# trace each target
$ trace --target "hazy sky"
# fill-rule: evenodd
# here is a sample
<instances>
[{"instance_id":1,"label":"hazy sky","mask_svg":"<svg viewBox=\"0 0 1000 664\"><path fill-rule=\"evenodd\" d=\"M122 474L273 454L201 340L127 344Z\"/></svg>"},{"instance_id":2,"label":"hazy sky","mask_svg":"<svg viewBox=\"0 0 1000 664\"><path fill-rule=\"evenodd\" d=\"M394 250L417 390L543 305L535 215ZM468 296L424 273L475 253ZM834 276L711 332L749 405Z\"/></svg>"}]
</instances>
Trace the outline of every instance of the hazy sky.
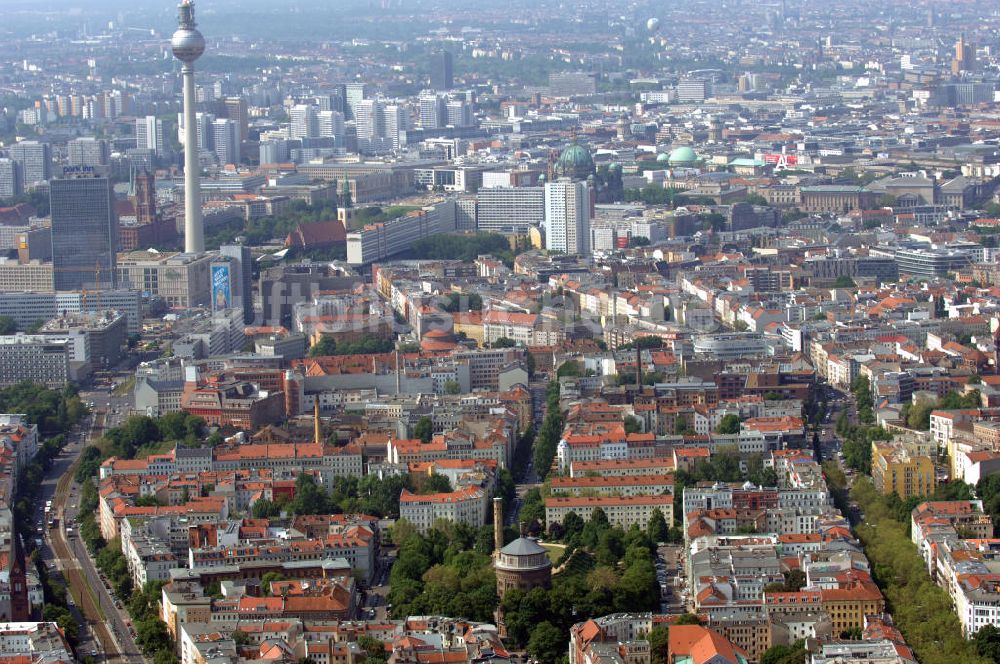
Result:
<instances>
[{"instance_id":1,"label":"hazy sky","mask_svg":"<svg viewBox=\"0 0 1000 664\"><path fill-rule=\"evenodd\" d=\"M398 19L381 25L376 24L385 14L380 8L381 0L196 0L199 25L207 37L226 38L237 35L251 39L272 39L319 38L343 39L353 37L400 39L442 25L444 17L457 15L475 20L465 8L477 8L493 14L501 8L506 15L514 5L536 8L540 5L576 4L579 0L388 0L401 6L390 11ZM85 29L87 34L98 34L111 20L124 27L154 29L162 36L169 34L175 25L177 0L50 0L43 3L32 0L0 0L4 20L0 25L0 35L45 35L53 32L77 34ZM601 6L602 0L584 0L584 4ZM413 12L427 20L407 20ZM622 7L617 3L609 3L614 7Z\"/></svg>"}]
</instances>

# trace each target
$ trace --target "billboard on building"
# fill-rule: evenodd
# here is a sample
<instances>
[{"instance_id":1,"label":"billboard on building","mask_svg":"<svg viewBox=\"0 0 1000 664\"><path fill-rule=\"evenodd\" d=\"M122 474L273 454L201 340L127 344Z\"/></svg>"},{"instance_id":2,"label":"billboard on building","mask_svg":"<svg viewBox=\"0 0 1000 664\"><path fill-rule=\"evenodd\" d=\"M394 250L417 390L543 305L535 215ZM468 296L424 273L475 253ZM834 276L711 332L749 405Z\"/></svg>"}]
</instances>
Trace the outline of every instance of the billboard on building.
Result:
<instances>
[{"instance_id":1,"label":"billboard on building","mask_svg":"<svg viewBox=\"0 0 1000 664\"><path fill-rule=\"evenodd\" d=\"M775 165L777 170L781 170L799 165L799 160L797 155L791 154L772 154L765 154L764 159L765 163L771 164Z\"/></svg>"},{"instance_id":2,"label":"billboard on building","mask_svg":"<svg viewBox=\"0 0 1000 664\"><path fill-rule=\"evenodd\" d=\"M212 265L211 270L212 304L213 310L217 311L231 308L232 298L231 278L230 267L227 263L226 265Z\"/></svg>"}]
</instances>

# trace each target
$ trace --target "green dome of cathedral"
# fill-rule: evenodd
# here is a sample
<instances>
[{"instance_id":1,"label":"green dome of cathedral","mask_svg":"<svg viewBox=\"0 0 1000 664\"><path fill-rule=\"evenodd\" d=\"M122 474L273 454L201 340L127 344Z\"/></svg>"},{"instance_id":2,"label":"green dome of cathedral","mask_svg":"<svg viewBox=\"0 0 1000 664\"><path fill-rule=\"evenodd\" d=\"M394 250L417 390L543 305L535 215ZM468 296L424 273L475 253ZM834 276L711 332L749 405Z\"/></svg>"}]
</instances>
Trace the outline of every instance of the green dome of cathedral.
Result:
<instances>
[{"instance_id":1,"label":"green dome of cathedral","mask_svg":"<svg viewBox=\"0 0 1000 664\"><path fill-rule=\"evenodd\" d=\"M697 156L691 147L685 146L681 146L672 151L669 156L669 163L674 164L690 164L697 161Z\"/></svg>"},{"instance_id":2,"label":"green dome of cathedral","mask_svg":"<svg viewBox=\"0 0 1000 664\"><path fill-rule=\"evenodd\" d=\"M559 163L565 167L574 168L585 168L593 165L593 161L589 152L581 145L574 143L565 149L560 156Z\"/></svg>"},{"instance_id":3,"label":"green dome of cathedral","mask_svg":"<svg viewBox=\"0 0 1000 664\"><path fill-rule=\"evenodd\" d=\"M557 163L557 170L561 176L576 179L584 179L589 175L593 174L595 167L592 157L587 149L577 143L573 143L563 151Z\"/></svg>"}]
</instances>

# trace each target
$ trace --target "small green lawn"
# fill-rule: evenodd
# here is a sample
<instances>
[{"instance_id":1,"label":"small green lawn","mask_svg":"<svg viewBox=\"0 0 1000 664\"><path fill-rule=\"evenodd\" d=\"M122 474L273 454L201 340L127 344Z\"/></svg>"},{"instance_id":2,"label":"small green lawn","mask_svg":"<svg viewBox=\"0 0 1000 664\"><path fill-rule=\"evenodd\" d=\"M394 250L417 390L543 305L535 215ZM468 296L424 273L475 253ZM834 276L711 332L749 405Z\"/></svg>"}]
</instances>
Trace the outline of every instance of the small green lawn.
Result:
<instances>
[{"instance_id":1,"label":"small green lawn","mask_svg":"<svg viewBox=\"0 0 1000 664\"><path fill-rule=\"evenodd\" d=\"M176 441L172 440L164 440L142 446L137 452L135 458L140 459L150 455L161 454L168 454L174 447Z\"/></svg>"},{"instance_id":2,"label":"small green lawn","mask_svg":"<svg viewBox=\"0 0 1000 664\"><path fill-rule=\"evenodd\" d=\"M567 545L547 543L541 543L541 545L546 551L551 562L554 564L561 558L566 548Z\"/></svg>"}]
</instances>

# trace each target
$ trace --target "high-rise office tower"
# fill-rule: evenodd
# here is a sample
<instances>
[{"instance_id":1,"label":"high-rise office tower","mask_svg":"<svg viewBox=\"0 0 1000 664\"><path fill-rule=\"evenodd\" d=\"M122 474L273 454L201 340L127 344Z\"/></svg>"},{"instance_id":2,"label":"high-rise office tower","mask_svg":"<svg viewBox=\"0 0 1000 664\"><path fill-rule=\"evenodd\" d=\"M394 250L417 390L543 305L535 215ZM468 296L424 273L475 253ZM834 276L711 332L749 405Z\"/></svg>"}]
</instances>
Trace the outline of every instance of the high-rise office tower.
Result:
<instances>
[{"instance_id":1,"label":"high-rise office tower","mask_svg":"<svg viewBox=\"0 0 1000 664\"><path fill-rule=\"evenodd\" d=\"M135 121L136 148L150 150L155 154L159 155L164 152L164 134L163 121L152 115L138 118Z\"/></svg>"},{"instance_id":2,"label":"high-rise office tower","mask_svg":"<svg viewBox=\"0 0 1000 664\"><path fill-rule=\"evenodd\" d=\"M30 188L51 178L51 148L48 143L33 141L22 141L11 146L9 150L10 157L21 165L22 180L25 187Z\"/></svg>"},{"instance_id":3,"label":"high-rise office tower","mask_svg":"<svg viewBox=\"0 0 1000 664\"><path fill-rule=\"evenodd\" d=\"M406 110L403 106L396 104L389 104L382 107L382 125L383 129L382 138L382 147L387 150L398 151L401 146L405 144L406 135L405 133L408 128L408 116Z\"/></svg>"},{"instance_id":4,"label":"high-rise office tower","mask_svg":"<svg viewBox=\"0 0 1000 664\"><path fill-rule=\"evenodd\" d=\"M356 117L357 135L359 151L365 153L374 152L378 146L378 141L384 134L384 128L382 102L376 99L366 99L359 102L355 109Z\"/></svg>"},{"instance_id":5,"label":"high-rise office tower","mask_svg":"<svg viewBox=\"0 0 1000 664\"><path fill-rule=\"evenodd\" d=\"M495 187L481 188L477 194L478 203L477 212L477 227L481 230L500 233L507 232L526 234L531 227L543 226L545 222L545 192L543 186L523 186L519 187Z\"/></svg>"},{"instance_id":6,"label":"high-rise office tower","mask_svg":"<svg viewBox=\"0 0 1000 664\"><path fill-rule=\"evenodd\" d=\"M214 83L197 85L195 89L195 98L198 103L210 103L221 99L224 93L222 81L215 81Z\"/></svg>"},{"instance_id":7,"label":"high-rise office tower","mask_svg":"<svg viewBox=\"0 0 1000 664\"><path fill-rule=\"evenodd\" d=\"M590 245L591 198L589 186L583 181L575 181L566 178L545 184L545 235L546 249L562 251L566 253L586 256L590 255Z\"/></svg>"},{"instance_id":8,"label":"high-rise office tower","mask_svg":"<svg viewBox=\"0 0 1000 664\"><path fill-rule=\"evenodd\" d=\"M148 224L152 223L156 220L157 214L156 194L155 185L155 176L146 170L136 174L134 179L136 216L138 224Z\"/></svg>"},{"instance_id":9,"label":"high-rise office tower","mask_svg":"<svg viewBox=\"0 0 1000 664\"><path fill-rule=\"evenodd\" d=\"M975 70L976 66L976 61L975 54L976 50L975 45L965 41L964 35L960 35L959 39L955 45L955 55L952 61L952 73L957 75L963 72L971 72Z\"/></svg>"},{"instance_id":10,"label":"high-rise office tower","mask_svg":"<svg viewBox=\"0 0 1000 664\"><path fill-rule=\"evenodd\" d=\"M322 138L336 138L338 145L342 144L343 140L345 123L343 113L333 110L322 110L317 113L317 122L318 136Z\"/></svg>"},{"instance_id":11,"label":"high-rise office tower","mask_svg":"<svg viewBox=\"0 0 1000 664\"><path fill-rule=\"evenodd\" d=\"M335 84L329 92L317 96L316 101L318 107L320 111L337 111L345 114L346 90L345 84Z\"/></svg>"},{"instance_id":12,"label":"high-rise office tower","mask_svg":"<svg viewBox=\"0 0 1000 664\"><path fill-rule=\"evenodd\" d=\"M357 105L363 100L367 99L369 95L369 88L368 84L355 82L345 84L345 113L348 119L357 119L356 112Z\"/></svg>"},{"instance_id":13,"label":"high-rise office tower","mask_svg":"<svg viewBox=\"0 0 1000 664\"><path fill-rule=\"evenodd\" d=\"M431 69L431 87L436 90L450 90L453 86L453 58L451 53L445 49L436 53L432 56Z\"/></svg>"},{"instance_id":14,"label":"high-rise office tower","mask_svg":"<svg viewBox=\"0 0 1000 664\"><path fill-rule=\"evenodd\" d=\"M110 118L114 118L131 114L131 98L129 94L120 90L113 90L102 93L101 100L104 111L104 117Z\"/></svg>"},{"instance_id":15,"label":"high-rise office tower","mask_svg":"<svg viewBox=\"0 0 1000 664\"><path fill-rule=\"evenodd\" d=\"M461 100L453 100L448 102L446 106L447 114L447 124L456 127L471 127L474 123L473 118L472 105L465 101Z\"/></svg>"},{"instance_id":16,"label":"high-rise office tower","mask_svg":"<svg viewBox=\"0 0 1000 664\"><path fill-rule=\"evenodd\" d=\"M107 141L90 137L80 137L67 142L67 158L69 166L86 166L90 167L107 165L109 161L109 149Z\"/></svg>"},{"instance_id":17,"label":"high-rise office tower","mask_svg":"<svg viewBox=\"0 0 1000 664\"><path fill-rule=\"evenodd\" d=\"M316 109L314 106L306 104L297 104L290 109L289 114L290 120L289 137L293 139L303 139L314 138L319 135Z\"/></svg>"},{"instance_id":18,"label":"high-rise office tower","mask_svg":"<svg viewBox=\"0 0 1000 664\"><path fill-rule=\"evenodd\" d=\"M182 0L178 8L178 29L172 37L171 44L174 56L182 62L184 119L185 123L185 249L186 253L200 253L204 251L204 232L201 209L200 180L200 170L197 145L197 132L195 110L194 62L205 52L205 40L196 27L194 11L194 3L190 0Z\"/></svg>"},{"instance_id":19,"label":"high-rise office tower","mask_svg":"<svg viewBox=\"0 0 1000 664\"><path fill-rule=\"evenodd\" d=\"M249 118L247 104L243 98L239 97L226 97L223 101L226 117L235 123L237 130L240 142L246 141L248 137Z\"/></svg>"},{"instance_id":20,"label":"high-rise office tower","mask_svg":"<svg viewBox=\"0 0 1000 664\"><path fill-rule=\"evenodd\" d=\"M419 98L419 105L418 116L421 127L425 129L433 129L442 127L447 124L447 114L446 97L430 91L424 91Z\"/></svg>"},{"instance_id":21,"label":"high-rise office tower","mask_svg":"<svg viewBox=\"0 0 1000 664\"><path fill-rule=\"evenodd\" d=\"M212 140L212 123L217 119L215 115L207 113L197 112L195 115L195 141L198 148L195 154L202 151L212 151L213 147ZM182 112L178 116L178 139L182 146L186 146L187 135L186 134L186 118Z\"/></svg>"},{"instance_id":22,"label":"high-rise office tower","mask_svg":"<svg viewBox=\"0 0 1000 664\"><path fill-rule=\"evenodd\" d=\"M69 116L69 98L65 95L57 95L55 99L56 108L56 112L59 117L65 117Z\"/></svg>"},{"instance_id":23,"label":"high-rise office tower","mask_svg":"<svg viewBox=\"0 0 1000 664\"><path fill-rule=\"evenodd\" d=\"M84 102L84 98L80 95L70 95L70 114L75 117L81 117L83 112Z\"/></svg>"},{"instance_id":24,"label":"high-rise office tower","mask_svg":"<svg viewBox=\"0 0 1000 664\"><path fill-rule=\"evenodd\" d=\"M23 191L22 173L20 163L12 159L4 158L0 158L0 198L9 198L21 195Z\"/></svg>"},{"instance_id":25,"label":"high-rise office tower","mask_svg":"<svg viewBox=\"0 0 1000 664\"><path fill-rule=\"evenodd\" d=\"M699 102L703 101L712 94L711 89L711 82L706 79L684 79L678 82L677 89L678 101L683 102Z\"/></svg>"},{"instance_id":26,"label":"high-rise office tower","mask_svg":"<svg viewBox=\"0 0 1000 664\"><path fill-rule=\"evenodd\" d=\"M238 164L240 160L240 142L236 123L225 117L212 121L212 143L218 162L223 165L230 164Z\"/></svg>"},{"instance_id":27,"label":"high-rise office tower","mask_svg":"<svg viewBox=\"0 0 1000 664\"><path fill-rule=\"evenodd\" d=\"M290 152L288 140L276 139L263 141L259 145L259 164L275 164L288 162L290 158Z\"/></svg>"},{"instance_id":28,"label":"high-rise office tower","mask_svg":"<svg viewBox=\"0 0 1000 664\"><path fill-rule=\"evenodd\" d=\"M232 297L234 302L243 308L245 323L250 324L254 321L253 292L253 276L252 272L253 264L251 248L243 245L222 245L219 251L221 256L230 258L232 271L231 280L233 287Z\"/></svg>"},{"instance_id":29,"label":"high-rise office tower","mask_svg":"<svg viewBox=\"0 0 1000 664\"><path fill-rule=\"evenodd\" d=\"M116 280L115 268L118 239L118 221L114 211L112 187L109 178L85 175L56 179L50 181L50 195L52 254L55 290L79 290L100 287L113 288Z\"/></svg>"}]
</instances>

